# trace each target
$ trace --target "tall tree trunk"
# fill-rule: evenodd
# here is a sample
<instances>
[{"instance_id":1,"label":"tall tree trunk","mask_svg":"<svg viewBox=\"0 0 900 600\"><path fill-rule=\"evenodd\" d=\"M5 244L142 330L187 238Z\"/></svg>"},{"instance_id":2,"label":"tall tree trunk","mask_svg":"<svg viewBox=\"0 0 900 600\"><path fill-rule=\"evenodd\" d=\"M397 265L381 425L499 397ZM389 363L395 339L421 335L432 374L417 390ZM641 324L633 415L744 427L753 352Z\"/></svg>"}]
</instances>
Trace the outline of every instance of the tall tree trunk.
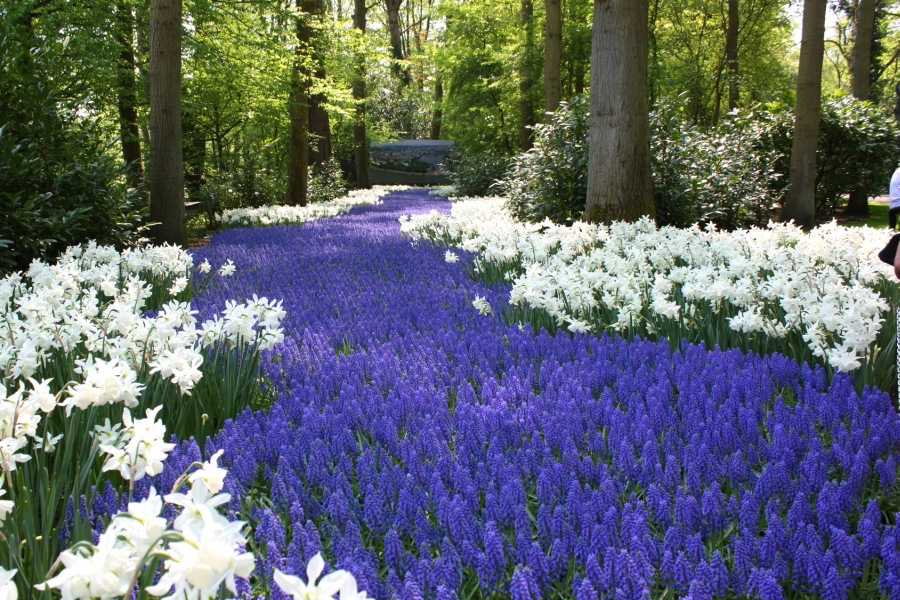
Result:
<instances>
[{"instance_id":1,"label":"tall tree trunk","mask_svg":"<svg viewBox=\"0 0 900 600\"><path fill-rule=\"evenodd\" d=\"M353 97L356 102L356 111L354 129L354 158L356 174L356 187L362 189L372 188L369 173L369 165L366 126L366 83L365 78L366 74L364 58L360 55L356 76L352 87ZM355 28L359 30L362 36L366 36L366 15L367 11L366 0L355 0L354 4L355 8L353 19Z\"/></svg>"},{"instance_id":2,"label":"tall tree trunk","mask_svg":"<svg viewBox=\"0 0 900 600\"><path fill-rule=\"evenodd\" d=\"M117 100L122 151L128 186L132 188L140 187L143 176L140 135L138 124L135 69L135 58L133 46L134 25L131 10L123 0L117 0L116 5L116 29L115 38L120 50L119 62L117 66Z\"/></svg>"},{"instance_id":3,"label":"tall tree trunk","mask_svg":"<svg viewBox=\"0 0 900 600\"><path fill-rule=\"evenodd\" d=\"M726 32L726 62L728 75L729 97L729 110L733 110L737 108L740 102L740 79L739 46L739 0L728 0L728 22Z\"/></svg>"},{"instance_id":4,"label":"tall tree trunk","mask_svg":"<svg viewBox=\"0 0 900 600\"><path fill-rule=\"evenodd\" d=\"M815 223L816 157L821 107L822 77L824 50L825 23L827 0L804 0L802 35L797 90L797 96L788 190L782 218L786 221L792 220L806 229L811 229Z\"/></svg>"},{"instance_id":5,"label":"tall tree trunk","mask_svg":"<svg viewBox=\"0 0 900 600\"><path fill-rule=\"evenodd\" d=\"M545 112L555 112L561 102L561 62L562 40L562 19L561 0L545 0L545 4L547 16L545 48L544 82Z\"/></svg>"},{"instance_id":6,"label":"tall tree trunk","mask_svg":"<svg viewBox=\"0 0 900 600\"><path fill-rule=\"evenodd\" d=\"M520 146L523 152L529 150L533 144L533 128L535 124L534 105L532 98L532 90L534 86L534 13L533 0L522 0L522 22L525 32L525 44L520 66L521 71L520 80L520 103L522 126L520 137Z\"/></svg>"},{"instance_id":7,"label":"tall tree trunk","mask_svg":"<svg viewBox=\"0 0 900 600\"><path fill-rule=\"evenodd\" d=\"M326 98L324 94L318 93L311 97L309 112L309 130L312 140L309 159L311 165L321 165L331 159L332 153L332 144L329 115L325 108ZM326 74L323 57L320 52L316 52L316 68L315 77L322 86L326 79ZM315 0L316 19L322 19L325 12L325 0Z\"/></svg>"},{"instance_id":8,"label":"tall tree trunk","mask_svg":"<svg viewBox=\"0 0 900 600\"><path fill-rule=\"evenodd\" d=\"M877 0L859 0L856 11L855 35L852 58L851 73L851 88L853 96L860 100L870 100L870 80L872 43L874 34ZM844 214L847 215L867 217L870 212L868 202L868 188L867 184L863 184L851 192L850 198Z\"/></svg>"},{"instance_id":9,"label":"tall tree trunk","mask_svg":"<svg viewBox=\"0 0 900 600\"><path fill-rule=\"evenodd\" d=\"M385 0L388 17L388 23L390 40L392 53L392 57L395 61L392 68L395 75L400 78L404 85L408 85L410 80L409 70L400 63L405 59L403 47L403 38L401 25L400 10L404 0Z\"/></svg>"},{"instance_id":10,"label":"tall tree trunk","mask_svg":"<svg viewBox=\"0 0 900 600\"><path fill-rule=\"evenodd\" d=\"M649 139L648 74L648 33L649 0L595 0L592 37L591 105L587 199L584 219L590 222L608 222L616 220L634 221L644 216L656 217L653 199Z\"/></svg>"},{"instance_id":11,"label":"tall tree trunk","mask_svg":"<svg viewBox=\"0 0 900 600\"><path fill-rule=\"evenodd\" d=\"M434 97L434 108L430 136L432 140L437 140L441 139L442 118L443 114L442 107L444 92L441 73L438 73L435 84Z\"/></svg>"},{"instance_id":12,"label":"tall tree trunk","mask_svg":"<svg viewBox=\"0 0 900 600\"><path fill-rule=\"evenodd\" d=\"M157 243L185 244L186 240L184 217L184 202L181 97L181 21L182 15L181 0L151 0L150 35L150 99L151 145L150 220L156 224L151 229L151 235Z\"/></svg>"},{"instance_id":13,"label":"tall tree trunk","mask_svg":"<svg viewBox=\"0 0 900 600\"><path fill-rule=\"evenodd\" d=\"M289 147L288 184L286 201L288 205L303 206L307 205L310 148L309 143L310 109L310 89L312 74L309 70L307 58L311 51L312 29L311 21L316 9L316 0L296 0L296 4L301 11L296 20L296 34L298 42L293 70L289 106L289 113L291 133Z\"/></svg>"}]
</instances>

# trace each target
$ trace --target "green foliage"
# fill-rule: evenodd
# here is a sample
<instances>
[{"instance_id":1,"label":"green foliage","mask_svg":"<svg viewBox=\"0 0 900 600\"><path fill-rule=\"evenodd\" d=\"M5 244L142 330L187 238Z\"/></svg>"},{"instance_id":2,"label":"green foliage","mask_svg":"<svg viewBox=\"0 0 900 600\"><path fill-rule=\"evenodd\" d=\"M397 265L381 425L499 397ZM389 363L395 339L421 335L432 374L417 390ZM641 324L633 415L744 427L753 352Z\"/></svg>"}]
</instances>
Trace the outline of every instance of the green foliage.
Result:
<instances>
[{"instance_id":1,"label":"green foliage","mask_svg":"<svg viewBox=\"0 0 900 600\"><path fill-rule=\"evenodd\" d=\"M861 185L867 186L872 194L885 192L900 155L900 132L893 117L885 110L867 102L862 102L849 97L827 99L822 106L817 155L816 216L822 218L835 214L843 202L843 197ZM783 192L787 183L793 127L793 111L777 106L774 110L757 109L746 119L758 122L763 130L756 138L757 148L781 154L775 169L783 176L774 188Z\"/></svg>"},{"instance_id":2,"label":"green foliage","mask_svg":"<svg viewBox=\"0 0 900 600\"><path fill-rule=\"evenodd\" d=\"M314 167L309 183L308 198L310 203L330 201L343 196L347 193L349 187L343 176L340 165L336 159L333 158L319 166Z\"/></svg>"},{"instance_id":3,"label":"green foliage","mask_svg":"<svg viewBox=\"0 0 900 600\"><path fill-rule=\"evenodd\" d=\"M728 230L756 225L763 226L771 219L776 219L783 199L785 177L776 168L785 161L785 154L765 143L771 132L768 121L751 112L735 112L718 127L705 133L683 117L684 105L666 101L661 103L651 115L651 155L653 163L655 203L659 222L664 225L686 227L699 222L710 222Z\"/></svg>"},{"instance_id":4,"label":"green foliage","mask_svg":"<svg viewBox=\"0 0 900 600\"><path fill-rule=\"evenodd\" d=\"M867 102L861 102L850 97L827 100L823 106L817 157L816 211L819 216L834 214L841 203L842 197L861 185L868 186L872 194L886 191L892 174L900 157L899 132L894 117L887 112ZM786 138L781 143L789 143Z\"/></svg>"},{"instance_id":5,"label":"green foliage","mask_svg":"<svg viewBox=\"0 0 900 600\"><path fill-rule=\"evenodd\" d=\"M115 152L99 120L83 107L66 100L55 92L51 80L52 64L57 58L56 49L51 44L33 46L26 29L10 21L0 20L0 71L8 75L13 85L0 87L0 238L9 242L0 261L0 271L23 269L35 258L53 258L68 246L91 240L120 247L135 243L140 239L145 211L140 192L125 189L121 170L113 156Z\"/></svg>"},{"instance_id":6,"label":"green foliage","mask_svg":"<svg viewBox=\"0 0 900 600\"><path fill-rule=\"evenodd\" d=\"M452 174L451 178L457 195L467 197L478 197L499 195L502 191L502 185L511 161L506 157L486 151L474 153L455 151L444 161Z\"/></svg>"},{"instance_id":7,"label":"green foliage","mask_svg":"<svg viewBox=\"0 0 900 600\"><path fill-rule=\"evenodd\" d=\"M534 147L513 159L506 182L510 210L520 219L537 222L547 218L560 223L571 222L580 218L584 210L587 186L587 173L589 114L587 98L581 96L561 105L547 124L536 125L534 129Z\"/></svg>"}]
</instances>

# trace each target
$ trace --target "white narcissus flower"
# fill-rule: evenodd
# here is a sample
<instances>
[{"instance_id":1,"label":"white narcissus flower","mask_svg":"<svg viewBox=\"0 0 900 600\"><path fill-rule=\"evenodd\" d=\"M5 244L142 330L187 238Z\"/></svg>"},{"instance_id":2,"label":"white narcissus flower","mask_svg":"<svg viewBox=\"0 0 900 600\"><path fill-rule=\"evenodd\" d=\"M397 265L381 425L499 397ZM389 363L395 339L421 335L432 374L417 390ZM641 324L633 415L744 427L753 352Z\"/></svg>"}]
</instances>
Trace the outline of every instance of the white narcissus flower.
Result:
<instances>
[{"instance_id":1,"label":"white narcissus flower","mask_svg":"<svg viewBox=\"0 0 900 600\"><path fill-rule=\"evenodd\" d=\"M29 392L29 401L35 402L41 410L46 413L52 412L57 403L56 397L50 390L49 385L53 379L47 379L37 382L29 376L28 380L33 389Z\"/></svg>"},{"instance_id":2,"label":"white narcissus flower","mask_svg":"<svg viewBox=\"0 0 900 600\"><path fill-rule=\"evenodd\" d=\"M203 530L211 526L223 527L228 523L227 519L217 511L218 507L229 502L231 498L230 494L217 494L211 493L204 479L200 478L192 483L192 487L188 493L172 493L165 496L165 502L181 507L182 511L174 521L174 529L199 537Z\"/></svg>"},{"instance_id":3,"label":"white narcissus flower","mask_svg":"<svg viewBox=\"0 0 900 600\"><path fill-rule=\"evenodd\" d=\"M207 258L201 264L197 266L197 271L203 274L208 274L211 270L211 266Z\"/></svg>"},{"instance_id":4,"label":"white narcissus flower","mask_svg":"<svg viewBox=\"0 0 900 600\"><path fill-rule=\"evenodd\" d=\"M9 513L13 510L14 506L14 502L10 500L0 500L0 524L4 521ZM5 495L6 491L5 489L0 489L0 496Z\"/></svg>"},{"instance_id":5,"label":"white narcissus flower","mask_svg":"<svg viewBox=\"0 0 900 600\"><path fill-rule=\"evenodd\" d=\"M100 598L111 598L123 596L130 592L129 588L139 560L129 549L118 544L116 528L111 528L99 536L98 545L90 550L82 547L75 550L66 550L60 554L59 559L63 568L57 575L42 583L34 586L38 591L58 590L64 600L74 600Z\"/></svg>"},{"instance_id":6,"label":"white narcissus flower","mask_svg":"<svg viewBox=\"0 0 900 600\"><path fill-rule=\"evenodd\" d=\"M164 441L166 434L166 429L163 423L155 419L162 406L146 410L146 417L142 419L133 419L129 410L124 408L122 420L125 428L113 444L100 444L100 451L108 456L102 471L116 470L127 480L138 481L146 475L154 476L163 471L163 463L175 445ZM101 435L109 436L108 431L104 428Z\"/></svg>"},{"instance_id":7,"label":"white narcissus flower","mask_svg":"<svg viewBox=\"0 0 900 600\"><path fill-rule=\"evenodd\" d=\"M0 600L18 600L18 591L15 582L12 580L17 572L17 569L12 569L8 570L0 566Z\"/></svg>"},{"instance_id":8,"label":"white narcissus flower","mask_svg":"<svg viewBox=\"0 0 900 600\"><path fill-rule=\"evenodd\" d=\"M476 295L475 299L471 304L483 315L488 315L493 314L492 308L486 299L480 295Z\"/></svg>"},{"instance_id":9,"label":"white narcissus flower","mask_svg":"<svg viewBox=\"0 0 900 600\"><path fill-rule=\"evenodd\" d=\"M460 260L458 255L448 249L445 253L445 262L450 263L456 263Z\"/></svg>"},{"instance_id":10,"label":"white narcissus flower","mask_svg":"<svg viewBox=\"0 0 900 600\"><path fill-rule=\"evenodd\" d=\"M218 269L218 274L223 277L227 277L233 275L236 269L236 267L231 259L229 259Z\"/></svg>"},{"instance_id":11,"label":"white narcissus flower","mask_svg":"<svg viewBox=\"0 0 900 600\"><path fill-rule=\"evenodd\" d=\"M223 455L223 450L220 449L212 456L208 462L203 463L202 467L190 475L189 480L193 486L200 479L205 483L209 493L214 494L218 494L223 487L227 470L218 466L218 459Z\"/></svg>"},{"instance_id":12,"label":"white narcissus flower","mask_svg":"<svg viewBox=\"0 0 900 600\"><path fill-rule=\"evenodd\" d=\"M305 582L299 577L282 573L277 568L274 572L274 580L281 590L298 600L334 600L334 596L344 587L348 577L352 577L348 572L341 570L330 573L318 581L324 569L325 563L320 553L311 558L307 566L307 581Z\"/></svg>"},{"instance_id":13,"label":"white narcissus flower","mask_svg":"<svg viewBox=\"0 0 900 600\"><path fill-rule=\"evenodd\" d=\"M168 292L170 295L175 296L179 294L187 288L188 282L188 278L183 276L175 279L169 289Z\"/></svg>"}]
</instances>

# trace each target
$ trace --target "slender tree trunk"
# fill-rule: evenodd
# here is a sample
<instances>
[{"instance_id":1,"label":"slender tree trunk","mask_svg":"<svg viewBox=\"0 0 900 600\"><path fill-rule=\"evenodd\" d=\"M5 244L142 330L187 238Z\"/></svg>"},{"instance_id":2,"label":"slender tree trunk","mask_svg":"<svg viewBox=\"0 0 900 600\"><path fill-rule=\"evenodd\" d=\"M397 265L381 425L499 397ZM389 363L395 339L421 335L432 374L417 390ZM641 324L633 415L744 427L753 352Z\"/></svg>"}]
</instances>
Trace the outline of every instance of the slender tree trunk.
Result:
<instances>
[{"instance_id":1,"label":"slender tree trunk","mask_svg":"<svg viewBox=\"0 0 900 600\"><path fill-rule=\"evenodd\" d=\"M545 112L555 112L561 102L561 61L562 39L562 19L561 0L545 0L545 4L547 16L545 50L544 80Z\"/></svg>"},{"instance_id":2,"label":"slender tree trunk","mask_svg":"<svg viewBox=\"0 0 900 600\"><path fill-rule=\"evenodd\" d=\"M392 56L395 62L392 68L395 75L400 78L404 85L408 85L410 80L409 70L400 63L405 59L403 47L403 39L400 16L400 10L404 0L386 0L386 5L388 17L388 22Z\"/></svg>"},{"instance_id":3,"label":"slender tree trunk","mask_svg":"<svg viewBox=\"0 0 900 600\"><path fill-rule=\"evenodd\" d=\"M434 109L431 127L431 134L430 136L432 140L437 140L441 139L442 118L443 114L442 107L444 92L441 73L438 73L435 84L434 97Z\"/></svg>"},{"instance_id":4,"label":"slender tree trunk","mask_svg":"<svg viewBox=\"0 0 900 600\"><path fill-rule=\"evenodd\" d=\"M184 202L181 97L181 0L152 0L150 24L150 97L151 145L152 167L150 187L150 220L156 224L151 229L151 234L157 243L185 244L186 240L184 221Z\"/></svg>"},{"instance_id":5,"label":"slender tree trunk","mask_svg":"<svg viewBox=\"0 0 900 600\"><path fill-rule=\"evenodd\" d=\"M365 67L364 58L360 56L355 80L352 87L353 97L356 102L356 111L354 129L354 158L356 173L356 187L362 189L371 188L369 173L369 165L366 126L366 109L365 105L366 95ZM366 0L355 0L354 23L354 27L360 31L361 35L366 36L366 15L367 11Z\"/></svg>"},{"instance_id":6,"label":"slender tree trunk","mask_svg":"<svg viewBox=\"0 0 900 600\"><path fill-rule=\"evenodd\" d=\"M591 222L608 222L616 220L634 221L644 216L656 217L653 199L649 139L648 74L648 33L649 0L595 0L592 36L591 105L587 196L585 220Z\"/></svg>"},{"instance_id":7,"label":"slender tree trunk","mask_svg":"<svg viewBox=\"0 0 900 600\"><path fill-rule=\"evenodd\" d=\"M520 66L521 72L520 86L522 129L520 135L520 146L523 152L529 150L533 143L533 128L535 124L534 105L532 97L532 90L534 86L534 11L533 0L522 0L522 22L525 32L525 44Z\"/></svg>"},{"instance_id":8,"label":"slender tree trunk","mask_svg":"<svg viewBox=\"0 0 900 600\"><path fill-rule=\"evenodd\" d=\"M117 99L122 150L128 186L132 188L140 187L143 176L140 135L138 124L135 69L135 57L133 47L134 24L131 11L123 0L118 0L116 4L116 41L120 49L119 62L117 66Z\"/></svg>"},{"instance_id":9,"label":"slender tree trunk","mask_svg":"<svg viewBox=\"0 0 900 600\"><path fill-rule=\"evenodd\" d=\"M316 9L316 0L295 0L301 12L296 21L297 46L289 102L289 113L291 132L289 147L288 184L286 201L287 205L306 206L308 198L308 186L310 150L309 141L310 111L310 85L313 74L309 72L307 57L311 51L312 29L311 19Z\"/></svg>"},{"instance_id":10,"label":"slender tree trunk","mask_svg":"<svg viewBox=\"0 0 900 600\"><path fill-rule=\"evenodd\" d=\"M184 145L183 153L185 170L185 184L188 200L197 201L200 197L205 175L206 140L197 124L196 119L189 109L182 114Z\"/></svg>"},{"instance_id":11,"label":"slender tree trunk","mask_svg":"<svg viewBox=\"0 0 900 600\"><path fill-rule=\"evenodd\" d=\"M329 114L325 108L326 98L324 94L319 93L312 96L309 111L309 128L312 141L309 160L312 165L321 165L331 159L332 153L332 144ZM320 84L324 84L326 77L324 58L320 52L316 52L316 69L315 76ZM322 20L325 13L325 0L316 0L315 4L316 10L316 20Z\"/></svg>"},{"instance_id":12,"label":"slender tree trunk","mask_svg":"<svg viewBox=\"0 0 900 600\"><path fill-rule=\"evenodd\" d=\"M870 100L870 80L872 43L874 32L877 0L859 0L856 12L855 35L853 50L851 70L851 88L853 96L860 100ZM870 212L868 202L868 187L865 183L851 192L850 198L844 215L860 216L867 217Z\"/></svg>"},{"instance_id":13,"label":"slender tree trunk","mask_svg":"<svg viewBox=\"0 0 900 600\"><path fill-rule=\"evenodd\" d=\"M726 62L728 75L729 99L728 105L730 111L737 108L740 102L739 32L739 0L728 0L728 23L726 33Z\"/></svg>"},{"instance_id":14,"label":"slender tree trunk","mask_svg":"<svg viewBox=\"0 0 900 600\"><path fill-rule=\"evenodd\" d=\"M795 117L788 190L783 213L783 221L793 221L806 229L811 229L815 223L816 157L821 108L822 75L824 52L824 41L827 0L804 0L804 7Z\"/></svg>"},{"instance_id":15,"label":"slender tree trunk","mask_svg":"<svg viewBox=\"0 0 900 600\"><path fill-rule=\"evenodd\" d=\"M574 81L574 92L578 97L584 93L586 80L586 67L585 63L579 60L575 66Z\"/></svg>"}]
</instances>

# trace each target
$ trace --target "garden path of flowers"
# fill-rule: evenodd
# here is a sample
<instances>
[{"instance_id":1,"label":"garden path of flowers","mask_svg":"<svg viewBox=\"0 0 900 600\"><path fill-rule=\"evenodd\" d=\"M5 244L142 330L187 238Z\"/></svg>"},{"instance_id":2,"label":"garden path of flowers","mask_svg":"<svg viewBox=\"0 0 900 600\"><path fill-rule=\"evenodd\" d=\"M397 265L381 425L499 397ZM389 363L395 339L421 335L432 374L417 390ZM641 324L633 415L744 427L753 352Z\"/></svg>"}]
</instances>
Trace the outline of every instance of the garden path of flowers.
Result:
<instances>
[{"instance_id":1,"label":"garden path of flowers","mask_svg":"<svg viewBox=\"0 0 900 600\"><path fill-rule=\"evenodd\" d=\"M349 215L292 226L234 229L217 235L194 258L218 264L232 258L238 269L233 279L194 300L203 319L229 300L261 296L285 300L285 344L265 353L262 367L278 398L268 410L242 414L207 443L206 456L222 448L232 512L254 523L255 584L241 583L241 596L287 597L272 581L273 569L302 574L313 555L323 551L330 568L348 569L368 596L381 599L568 598L726 598L754 594L766 600L810 596L831 600L879 596L900 598L898 457L900 421L887 393L870 389L861 398L844 374L825 391L824 374L777 355L764 358L688 347L673 356L667 344L585 335L537 333L476 312L471 303L480 295L500 314L508 302L509 285L486 285L471 279L464 260L448 264L444 249L404 238L397 219L403 214L449 209L449 202L420 191L393 192L381 205L356 208ZM167 488L200 454L190 441L172 452L161 476L138 482L137 493Z\"/></svg>"}]
</instances>

